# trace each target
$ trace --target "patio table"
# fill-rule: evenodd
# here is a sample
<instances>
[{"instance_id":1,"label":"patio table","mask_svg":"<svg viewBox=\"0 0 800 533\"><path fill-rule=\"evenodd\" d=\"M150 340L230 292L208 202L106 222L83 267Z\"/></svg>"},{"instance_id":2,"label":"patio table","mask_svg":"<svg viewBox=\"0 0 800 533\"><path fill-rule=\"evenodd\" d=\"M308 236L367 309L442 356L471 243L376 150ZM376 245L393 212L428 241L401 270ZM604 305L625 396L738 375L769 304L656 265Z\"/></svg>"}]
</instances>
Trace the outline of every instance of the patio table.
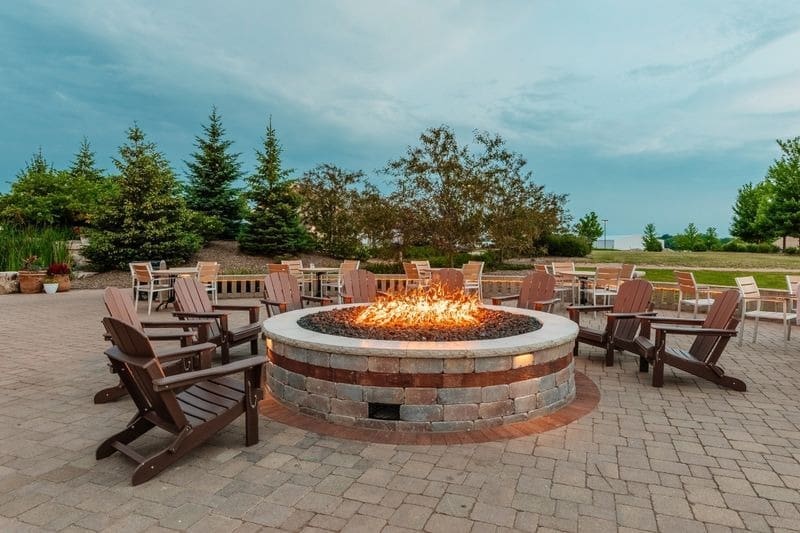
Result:
<instances>
[{"instance_id":1,"label":"patio table","mask_svg":"<svg viewBox=\"0 0 800 533\"><path fill-rule=\"evenodd\" d=\"M320 297L322 295L321 282L322 275L328 273L332 273L340 271L338 267L303 267L298 270L304 273L311 273L315 275L314 296Z\"/></svg>"},{"instance_id":2,"label":"patio table","mask_svg":"<svg viewBox=\"0 0 800 533\"><path fill-rule=\"evenodd\" d=\"M176 267L174 268L155 270L152 271L153 277L162 279L166 278L169 282L171 286L177 277L186 276L191 277L198 275L198 271L197 267ZM166 301L160 302L156 308L156 311L166 308L170 303L174 303L175 299L174 294L172 292Z\"/></svg>"}]
</instances>

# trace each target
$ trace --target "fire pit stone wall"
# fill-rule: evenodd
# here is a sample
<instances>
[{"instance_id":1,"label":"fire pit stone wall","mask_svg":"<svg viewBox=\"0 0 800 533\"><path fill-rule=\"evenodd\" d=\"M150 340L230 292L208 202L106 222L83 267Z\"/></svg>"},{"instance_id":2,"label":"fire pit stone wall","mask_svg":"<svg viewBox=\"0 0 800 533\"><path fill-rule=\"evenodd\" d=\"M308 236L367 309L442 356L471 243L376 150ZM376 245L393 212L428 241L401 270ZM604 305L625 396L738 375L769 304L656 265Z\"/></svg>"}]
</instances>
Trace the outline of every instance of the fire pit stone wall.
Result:
<instances>
[{"instance_id":1,"label":"fire pit stone wall","mask_svg":"<svg viewBox=\"0 0 800 533\"><path fill-rule=\"evenodd\" d=\"M316 333L299 327L296 322L299 317L316 310L308 309L283 314L265 321L263 329L267 337L267 378L270 392L285 404L300 411L338 424L403 431L450 431L469 430L516 422L551 413L568 403L575 395L574 368L572 350L577 328L571 321L554 315L511 308L507 311L532 314L544 324L541 329L527 334L491 340L448 342L412 342L357 339Z\"/></svg>"}]
</instances>

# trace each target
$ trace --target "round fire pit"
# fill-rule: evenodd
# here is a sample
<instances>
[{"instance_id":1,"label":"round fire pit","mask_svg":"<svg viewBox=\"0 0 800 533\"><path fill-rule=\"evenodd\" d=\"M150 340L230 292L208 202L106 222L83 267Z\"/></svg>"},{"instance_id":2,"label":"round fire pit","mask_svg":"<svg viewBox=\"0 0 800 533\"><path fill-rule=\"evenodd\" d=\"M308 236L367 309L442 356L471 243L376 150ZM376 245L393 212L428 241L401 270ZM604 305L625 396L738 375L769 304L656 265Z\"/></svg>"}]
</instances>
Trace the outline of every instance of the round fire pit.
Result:
<instances>
[{"instance_id":1,"label":"round fire pit","mask_svg":"<svg viewBox=\"0 0 800 533\"><path fill-rule=\"evenodd\" d=\"M451 341L413 341L364 339L321 333L300 327L297 320L315 313L354 307L345 305L313 308L285 313L266 320L262 327L267 339L267 383L273 395L287 406L336 424L402 431L463 431L522 421L553 412L571 401L575 394L574 368L571 351L579 328L571 321L552 314L507 307L486 306L487 310L535 318L542 325L539 329L521 334L485 340Z\"/></svg>"}]
</instances>

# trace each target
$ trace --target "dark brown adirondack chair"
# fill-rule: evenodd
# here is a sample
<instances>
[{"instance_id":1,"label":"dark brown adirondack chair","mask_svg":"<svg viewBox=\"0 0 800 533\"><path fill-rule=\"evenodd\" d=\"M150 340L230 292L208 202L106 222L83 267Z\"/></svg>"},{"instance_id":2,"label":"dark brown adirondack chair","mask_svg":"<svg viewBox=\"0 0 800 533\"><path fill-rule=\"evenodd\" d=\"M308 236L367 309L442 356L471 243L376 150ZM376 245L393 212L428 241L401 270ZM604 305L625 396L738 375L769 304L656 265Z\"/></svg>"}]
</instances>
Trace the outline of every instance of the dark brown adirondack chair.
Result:
<instances>
[{"instance_id":1,"label":"dark brown adirondack chair","mask_svg":"<svg viewBox=\"0 0 800 533\"><path fill-rule=\"evenodd\" d=\"M204 285L195 278L179 278L174 281L175 307L174 316L184 319L213 319L210 329L208 341L221 347L221 362L226 365L230 360L230 347L250 341L252 356L258 352L258 338L261 328L259 317L260 305L212 304L209 298ZM249 315L249 322L243 326L231 327L228 319L231 311L247 311Z\"/></svg>"},{"instance_id":2,"label":"dark brown adirondack chair","mask_svg":"<svg viewBox=\"0 0 800 533\"><path fill-rule=\"evenodd\" d=\"M137 485L152 478L211 437L241 415L245 414L246 446L258 443L258 403L263 397L262 383L265 360L263 355L212 368L166 376L162 366L165 356L158 357L146 335L120 320L108 317L103 319L104 326L113 339L114 346L105 351L114 369L124 382L139 412L125 429L104 441L95 451L98 460L109 456L118 451L138 464L132 476L132 484ZM131 443L155 426L175 436L164 448L146 457L130 447ZM175 358L215 350L216 344L202 343L182 348ZM235 378L232 374L244 374L244 378Z\"/></svg>"},{"instance_id":3,"label":"dark brown adirondack chair","mask_svg":"<svg viewBox=\"0 0 800 533\"><path fill-rule=\"evenodd\" d=\"M555 297L555 290L556 280L555 276L542 272L536 271L527 275L522 281L520 287L520 292L517 294L492 298L492 305L502 305L503 302L515 299L517 300L517 307L534 310L542 310L550 313L554 304L561 300Z\"/></svg>"},{"instance_id":4,"label":"dark brown adirondack chair","mask_svg":"<svg viewBox=\"0 0 800 533\"><path fill-rule=\"evenodd\" d=\"M209 335L211 321L207 320L163 321L140 321L135 306L128 292L115 287L107 287L104 293L104 303L111 317L118 319L132 326L146 335L150 341L168 341L175 340L180 341L180 346L184 347L191 344L206 342ZM199 368L206 368L210 366L210 358L201 361L198 356L162 365L165 372L171 374ZM103 389L94 395L94 404L100 404L114 401L126 395L127 391L121 380L116 386ZM171 356L175 350L158 349L157 355ZM171 331L148 331L144 328L169 328ZM107 340L111 340L110 335L106 333ZM205 357L211 355L204 353Z\"/></svg>"},{"instance_id":5,"label":"dark brown adirondack chair","mask_svg":"<svg viewBox=\"0 0 800 533\"><path fill-rule=\"evenodd\" d=\"M642 335L636 340L641 358L640 370L644 372L648 371L648 362L653 363L652 385L656 387L663 387L664 373L664 364L669 365L736 391L746 392L746 384L740 380L727 375L717 363L730 338L736 336L739 319L735 316L740 297L739 291L731 289L716 297L705 319L695 319L671 317L643 317L642 322ZM695 335L696 339L688 350L666 346L666 334ZM655 343L650 340L650 329L655 330Z\"/></svg>"},{"instance_id":6,"label":"dark brown adirondack chair","mask_svg":"<svg viewBox=\"0 0 800 533\"><path fill-rule=\"evenodd\" d=\"M569 317L579 325L579 332L575 344L574 356L577 356L579 343L585 343L606 349L605 366L614 366L614 350L636 351L636 339L642 316L648 314L652 311L651 297L653 289L651 284L643 279L628 281L621 285L613 305L590 305L568 306ZM580 326L580 313L589 312L608 311L606 315L607 320L605 328L601 330Z\"/></svg>"},{"instance_id":7,"label":"dark brown adirondack chair","mask_svg":"<svg viewBox=\"0 0 800 533\"><path fill-rule=\"evenodd\" d=\"M260 301L266 306L268 317L289 311L300 309L304 308L306 302L314 302L324 306L332 303L332 299L325 297L318 297L302 295L299 286L295 277L287 271L269 273L264 280L264 298Z\"/></svg>"},{"instance_id":8,"label":"dark brown adirondack chair","mask_svg":"<svg viewBox=\"0 0 800 533\"><path fill-rule=\"evenodd\" d=\"M437 270L433 270L431 274L431 284L441 286L446 292L459 292L463 290L464 286L464 276L461 270L452 268L442 268Z\"/></svg>"},{"instance_id":9,"label":"dark brown adirondack chair","mask_svg":"<svg viewBox=\"0 0 800 533\"><path fill-rule=\"evenodd\" d=\"M343 288L342 297L344 303L370 303L375 301L378 296L386 296L386 293L377 290L377 282L375 274L366 270L353 270L342 273Z\"/></svg>"}]
</instances>

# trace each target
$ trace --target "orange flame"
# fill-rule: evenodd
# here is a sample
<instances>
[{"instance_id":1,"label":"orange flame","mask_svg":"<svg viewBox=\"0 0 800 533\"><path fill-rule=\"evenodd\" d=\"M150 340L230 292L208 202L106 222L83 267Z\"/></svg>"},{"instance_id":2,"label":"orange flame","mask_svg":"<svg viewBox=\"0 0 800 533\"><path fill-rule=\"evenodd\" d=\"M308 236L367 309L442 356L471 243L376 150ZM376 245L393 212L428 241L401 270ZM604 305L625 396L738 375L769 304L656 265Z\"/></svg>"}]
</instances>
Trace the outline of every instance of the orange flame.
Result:
<instances>
[{"instance_id":1,"label":"orange flame","mask_svg":"<svg viewBox=\"0 0 800 533\"><path fill-rule=\"evenodd\" d=\"M426 288L421 288L379 299L374 303L368 306L356 316L355 322L363 325L385 327L412 327L416 328L433 327L464 326L479 323L480 302L476 295L467 295L463 291L451 292L438 285L432 285Z\"/></svg>"}]
</instances>

